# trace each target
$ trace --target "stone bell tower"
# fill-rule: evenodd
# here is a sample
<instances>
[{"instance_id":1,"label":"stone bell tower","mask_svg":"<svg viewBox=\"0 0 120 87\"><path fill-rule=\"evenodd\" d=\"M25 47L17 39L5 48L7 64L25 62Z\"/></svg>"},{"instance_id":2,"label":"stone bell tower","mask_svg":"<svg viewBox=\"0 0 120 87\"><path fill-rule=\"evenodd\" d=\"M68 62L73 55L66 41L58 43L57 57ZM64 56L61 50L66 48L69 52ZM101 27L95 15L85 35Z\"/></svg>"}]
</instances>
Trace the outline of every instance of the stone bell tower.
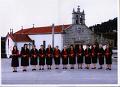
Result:
<instances>
[{"instance_id":1,"label":"stone bell tower","mask_svg":"<svg viewBox=\"0 0 120 87\"><path fill-rule=\"evenodd\" d=\"M73 7L72 18L72 24L78 24L85 25L85 16L84 9L81 13L80 11L80 7L79 5L76 12Z\"/></svg>"}]
</instances>

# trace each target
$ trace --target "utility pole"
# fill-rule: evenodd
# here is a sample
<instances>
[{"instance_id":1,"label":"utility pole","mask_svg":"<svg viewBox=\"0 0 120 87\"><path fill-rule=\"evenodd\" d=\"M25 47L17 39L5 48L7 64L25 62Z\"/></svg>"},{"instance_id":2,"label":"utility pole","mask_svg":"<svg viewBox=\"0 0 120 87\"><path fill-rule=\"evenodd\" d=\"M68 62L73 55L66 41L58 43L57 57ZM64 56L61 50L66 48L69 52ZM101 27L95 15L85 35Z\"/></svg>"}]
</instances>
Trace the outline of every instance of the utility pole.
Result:
<instances>
[{"instance_id":1,"label":"utility pole","mask_svg":"<svg viewBox=\"0 0 120 87\"><path fill-rule=\"evenodd\" d=\"M54 48L54 24L52 24L52 48Z\"/></svg>"}]
</instances>

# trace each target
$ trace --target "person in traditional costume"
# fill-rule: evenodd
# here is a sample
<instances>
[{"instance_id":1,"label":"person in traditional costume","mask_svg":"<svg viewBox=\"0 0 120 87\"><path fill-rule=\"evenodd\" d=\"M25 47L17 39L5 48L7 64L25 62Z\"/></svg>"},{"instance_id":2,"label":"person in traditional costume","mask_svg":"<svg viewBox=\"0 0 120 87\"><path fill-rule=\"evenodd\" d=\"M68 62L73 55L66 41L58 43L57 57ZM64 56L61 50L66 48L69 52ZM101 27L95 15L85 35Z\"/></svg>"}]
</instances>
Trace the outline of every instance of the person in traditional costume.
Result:
<instances>
[{"instance_id":1,"label":"person in traditional costume","mask_svg":"<svg viewBox=\"0 0 120 87\"><path fill-rule=\"evenodd\" d=\"M46 53L43 45L40 46L42 47L40 47L38 55L39 55L39 66L40 66L39 70L44 70L45 61L45 57Z\"/></svg>"},{"instance_id":2,"label":"person in traditional costume","mask_svg":"<svg viewBox=\"0 0 120 87\"><path fill-rule=\"evenodd\" d=\"M54 59L54 60L56 67L55 69L59 69L60 59L60 49L59 51L58 46L55 47L57 48L55 48L53 53Z\"/></svg>"},{"instance_id":3,"label":"person in traditional costume","mask_svg":"<svg viewBox=\"0 0 120 87\"><path fill-rule=\"evenodd\" d=\"M98 57L100 67L97 69L102 69L104 64L104 50L102 44L99 44L99 47L97 55Z\"/></svg>"},{"instance_id":4,"label":"person in traditional costume","mask_svg":"<svg viewBox=\"0 0 120 87\"><path fill-rule=\"evenodd\" d=\"M37 50L35 45L33 45L31 50L30 53L30 58L31 56L30 60L30 64L31 64L33 68L32 71L36 71L36 67L38 63L38 50Z\"/></svg>"},{"instance_id":5,"label":"person in traditional costume","mask_svg":"<svg viewBox=\"0 0 120 87\"><path fill-rule=\"evenodd\" d=\"M83 45L81 45L83 44L79 45L79 47L76 53L77 53L77 59L78 69L82 69L83 60L84 52Z\"/></svg>"},{"instance_id":6,"label":"person in traditional costume","mask_svg":"<svg viewBox=\"0 0 120 87\"><path fill-rule=\"evenodd\" d=\"M29 54L30 54L29 50L26 43L25 45L24 43L24 47L22 47L21 52L21 66L23 66L23 71L27 71L27 66L29 66Z\"/></svg>"},{"instance_id":7,"label":"person in traditional costume","mask_svg":"<svg viewBox=\"0 0 120 87\"><path fill-rule=\"evenodd\" d=\"M97 60L97 56L98 48L97 49L96 44L93 44L92 48L91 49L91 58L92 56L91 60L92 58L92 62L93 66L92 69L96 69Z\"/></svg>"},{"instance_id":8,"label":"person in traditional costume","mask_svg":"<svg viewBox=\"0 0 120 87\"><path fill-rule=\"evenodd\" d=\"M50 44L49 46L48 44L48 48L46 50L46 60L47 68L50 69L51 69L52 63L53 51Z\"/></svg>"},{"instance_id":9,"label":"person in traditional costume","mask_svg":"<svg viewBox=\"0 0 120 87\"><path fill-rule=\"evenodd\" d=\"M90 68L91 60L91 48L90 50L89 45L87 45L85 51L84 52L85 58L85 62L86 66L85 69L89 69Z\"/></svg>"},{"instance_id":10,"label":"person in traditional costume","mask_svg":"<svg viewBox=\"0 0 120 87\"><path fill-rule=\"evenodd\" d=\"M71 45L69 51L69 64L71 65L71 69L74 69L74 66L76 62L76 56L75 51L73 45Z\"/></svg>"},{"instance_id":11,"label":"person in traditional costume","mask_svg":"<svg viewBox=\"0 0 120 87\"><path fill-rule=\"evenodd\" d=\"M61 53L62 59L63 69L67 69L68 61L68 51L66 46L65 45Z\"/></svg>"},{"instance_id":12,"label":"person in traditional costume","mask_svg":"<svg viewBox=\"0 0 120 87\"><path fill-rule=\"evenodd\" d=\"M12 58L11 65L13 68L13 72L17 72L17 67L19 67L19 61L18 56L19 58L19 52L16 45L15 47L14 45L12 52Z\"/></svg>"},{"instance_id":13,"label":"person in traditional costume","mask_svg":"<svg viewBox=\"0 0 120 87\"><path fill-rule=\"evenodd\" d=\"M108 43L105 50L105 54L106 66L107 67L106 70L111 70L112 60L112 55L113 53L111 48L109 44Z\"/></svg>"}]
</instances>

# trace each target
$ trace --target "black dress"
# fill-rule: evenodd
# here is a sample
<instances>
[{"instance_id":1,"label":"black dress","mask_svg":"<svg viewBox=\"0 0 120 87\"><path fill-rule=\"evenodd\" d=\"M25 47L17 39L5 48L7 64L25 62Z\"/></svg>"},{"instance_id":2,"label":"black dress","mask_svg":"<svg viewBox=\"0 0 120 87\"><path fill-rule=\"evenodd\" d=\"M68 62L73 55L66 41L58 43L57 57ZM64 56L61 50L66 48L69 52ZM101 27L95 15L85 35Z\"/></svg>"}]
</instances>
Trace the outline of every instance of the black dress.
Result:
<instances>
[{"instance_id":1,"label":"black dress","mask_svg":"<svg viewBox=\"0 0 120 87\"><path fill-rule=\"evenodd\" d=\"M91 64L91 50L89 49L85 49L85 64Z\"/></svg>"},{"instance_id":2,"label":"black dress","mask_svg":"<svg viewBox=\"0 0 120 87\"><path fill-rule=\"evenodd\" d=\"M109 49L105 49L105 54L106 64L112 64L112 49L110 47Z\"/></svg>"},{"instance_id":3,"label":"black dress","mask_svg":"<svg viewBox=\"0 0 120 87\"><path fill-rule=\"evenodd\" d=\"M69 53L69 64L75 64L76 62L75 54L75 50L73 49L72 51L70 48Z\"/></svg>"},{"instance_id":4,"label":"black dress","mask_svg":"<svg viewBox=\"0 0 120 87\"><path fill-rule=\"evenodd\" d=\"M60 50L59 49L57 50L55 49L53 54L54 56L54 60L56 65L59 65L60 63Z\"/></svg>"},{"instance_id":5,"label":"black dress","mask_svg":"<svg viewBox=\"0 0 120 87\"><path fill-rule=\"evenodd\" d=\"M27 48L28 49L22 48L21 53L21 66L29 66L29 49Z\"/></svg>"},{"instance_id":6,"label":"black dress","mask_svg":"<svg viewBox=\"0 0 120 87\"><path fill-rule=\"evenodd\" d=\"M11 66L14 67L19 67L19 61L18 57L19 55L19 51L17 50L12 50L12 57Z\"/></svg>"},{"instance_id":7,"label":"black dress","mask_svg":"<svg viewBox=\"0 0 120 87\"><path fill-rule=\"evenodd\" d=\"M84 51L83 47L82 49L78 49L77 52L77 62L78 64L82 64L83 62Z\"/></svg>"},{"instance_id":8,"label":"black dress","mask_svg":"<svg viewBox=\"0 0 120 87\"><path fill-rule=\"evenodd\" d=\"M52 49L47 48L46 51L46 64L48 65L52 65L52 53L53 53Z\"/></svg>"},{"instance_id":9,"label":"black dress","mask_svg":"<svg viewBox=\"0 0 120 87\"><path fill-rule=\"evenodd\" d=\"M104 49L103 48L99 48L98 51L98 53L99 65L103 65L104 63Z\"/></svg>"},{"instance_id":10,"label":"black dress","mask_svg":"<svg viewBox=\"0 0 120 87\"><path fill-rule=\"evenodd\" d=\"M92 59L92 63L97 63L97 56L98 48L96 47L94 48L92 48L91 51L92 55L91 53Z\"/></svg>"},{"instance_id":11,"label":"black dress","mask_svg":"<svg viewBox=\"0 0 120 87\"><path fill-rule=\"evenodd\" d=\"M37 65L38 63L37 59L38 61L37 57L38 59L38 50L36 49L31 49L30 54L31 55L31 59L30 64L33 65Z\"/></svg>"},{"instance_id":12,"label":"black dress","mask_svg":"<svg viewBox=\"0 0 120 87\"><path fill-rule=\"evenodd\" d=\"M68 51L63 49L61 53L62 59L62 63L63 65L67 65L68 63Z\"/></svg>"},{"instance_id":13,"label":"black dress","mask_svg":"<svg viewBox=\"0 0 120 87\"><path fill-rule=\"evenodd\" d=\"M39 56L39 65L45 65L45 52L46 54L45 49L41 50L43 49L39 49L39 54L38 52Z\"/></svg>"}]
</instances>

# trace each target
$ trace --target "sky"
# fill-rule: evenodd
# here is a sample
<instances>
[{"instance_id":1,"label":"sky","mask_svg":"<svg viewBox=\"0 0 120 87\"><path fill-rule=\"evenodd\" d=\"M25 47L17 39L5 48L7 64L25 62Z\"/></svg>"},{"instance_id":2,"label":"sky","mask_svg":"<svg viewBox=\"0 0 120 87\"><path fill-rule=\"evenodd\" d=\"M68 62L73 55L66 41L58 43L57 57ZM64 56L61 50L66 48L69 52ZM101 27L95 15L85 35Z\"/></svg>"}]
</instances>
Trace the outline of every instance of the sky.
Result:
<instances>
[{"instance_id":1,"label":"sky","mask_svg":"<svg viewBox=\"0 0 120 87\"><path fill-rule=\"evenodd\" d=\"M13 32L15 32L21 29L21 27L22 25L24 29L32 27L34 23L35 28L36 27L47 26L54 24L53 23L56 25L64 24L71 24L72 22L72 13L73 7L76 11L78 5L80 6L80 10L83 11L84 9L85 13L85 17L86 21L85 22L87 26L91 26L96 24L100 24L102 22L109 21L107 20L112 19L118 16L117 13L117 0L0 0L0 26L1 36L6 36L10 29L11 27L13 30Z\"/></svg>"}]
</instances>

